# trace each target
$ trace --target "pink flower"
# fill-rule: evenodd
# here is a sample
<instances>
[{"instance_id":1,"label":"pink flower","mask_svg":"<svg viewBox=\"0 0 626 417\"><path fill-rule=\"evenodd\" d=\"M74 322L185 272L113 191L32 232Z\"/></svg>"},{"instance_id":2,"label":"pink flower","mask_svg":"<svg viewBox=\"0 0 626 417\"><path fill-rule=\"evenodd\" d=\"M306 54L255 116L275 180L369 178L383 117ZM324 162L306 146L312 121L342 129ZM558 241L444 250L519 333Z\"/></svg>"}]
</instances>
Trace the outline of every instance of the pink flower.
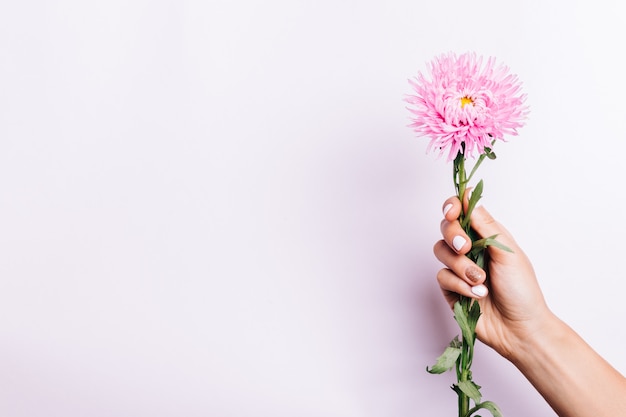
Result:
<instances>
[{"instance_id":1,"label":"pink flower","mask_svg":"<svg viewBox=\"0 0 626 417\"><path fill-rule=\"evenodd\" d=\"M411 126L417 134L430 137L429 150L438 149L440 155L447 151L449 160L453 160L459 152L474 158L475 150L481 155L494 139L505 140L504 135L517 135L517 129L523 126L523 122L528 112L528 107L524 105L526 95L520 93L521 85L516 75L510 74L508 68L501 64L497 66L493 57L488 58L483 68L483 57L477 57L475 53L466 53L457 57L453 52L435 58L430 64L430 73L432 80L427 80L421 72L414 80L409 80L417 95L409 95L405 100L413 106L408 108L412 115Z\"/></svg>"}]
</instances>

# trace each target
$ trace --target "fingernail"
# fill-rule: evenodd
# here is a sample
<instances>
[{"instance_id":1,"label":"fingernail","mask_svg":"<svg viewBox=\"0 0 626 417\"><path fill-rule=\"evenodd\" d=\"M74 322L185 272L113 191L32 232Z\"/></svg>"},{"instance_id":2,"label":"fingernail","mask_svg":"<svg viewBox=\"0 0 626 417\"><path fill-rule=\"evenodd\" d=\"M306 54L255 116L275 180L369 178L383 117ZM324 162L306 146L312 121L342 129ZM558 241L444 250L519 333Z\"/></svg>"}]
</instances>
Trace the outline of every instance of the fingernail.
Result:
<instances>
[{"instance_id":1,"label":"fingernail","mask_svg":"<svg viewBox=\"0 0 626 417\"><path fill-rule=\"evenodd\" d=\"M453 247L458 251L460 251L464 245L465 245L466 241L462 236L455 236L453 239Z\"/></svg>"},{"instance_id":2,"label":"fingernail","mask_svg":"<svg viewBox=\"0 0 626 417\"><path fill-rule=\"evenodd\" d=\"M444 218L445 216L449 210L453 207L453 204L451 203L448 204L443 208L443 212Z\"/></svg>"},{"instance_id":3,"label":"fingernail","mask_svg":"<svg viewBox=\"0 0 626 417\"><path fill-rule=\"evenodd\" d=\"M474 282L478 282L482 277L482 271L478 268L474 266L470 266L465 270L465 274L467 278Z\"/></svg>"},{"instance_id":4,"label":"fingernail","mask_svg":"<svg viewBox=\"0 0 626 417\"><path fill-rule=\"evenodd\" d=\"M471 289L471 292L477 296L480 297L482 297L486 295L488 291L486 286L482 285L473 286Z\"/></svg>"}]
</instances>

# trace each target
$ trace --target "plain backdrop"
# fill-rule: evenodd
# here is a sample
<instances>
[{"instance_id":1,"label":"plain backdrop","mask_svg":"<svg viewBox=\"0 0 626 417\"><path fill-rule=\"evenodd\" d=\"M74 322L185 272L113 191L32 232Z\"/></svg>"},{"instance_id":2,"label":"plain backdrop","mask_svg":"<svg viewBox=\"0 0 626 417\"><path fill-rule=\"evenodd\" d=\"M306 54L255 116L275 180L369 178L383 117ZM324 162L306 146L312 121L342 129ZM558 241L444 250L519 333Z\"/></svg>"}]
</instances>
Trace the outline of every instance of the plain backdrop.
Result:
<instances>
[{"instance_id":1,"label":"plain backdrop","mask_svg":"<svg viewBox=\"0 0 626 417\"><path fill-rule=\"evenodd\" d=\"M474 51L506 63L522 80L532 113L519 136L497 145L498 160L484 164L478 175L485 180L484 205L509 228L532 259L550 307L622 373L626 372L624 349L624 177L626 93L624 48L626 18L618 1L328 1L214 1L148 0L68 1L0 1L0 415L5 417L196 416L402 417L456 415L456 395L450 389L454 374L433 376L424 372L458 331L434 278L441 266L433 256L444 199L453 194L450 164L425 152L427 141L412 134L403 97L411 92L407 80L426 68L426 62L440 53ZM473 373L486 398L498 403L507 417L555 415L520 373L486 346L478 345Z\"/></svg>"}]
</instances>

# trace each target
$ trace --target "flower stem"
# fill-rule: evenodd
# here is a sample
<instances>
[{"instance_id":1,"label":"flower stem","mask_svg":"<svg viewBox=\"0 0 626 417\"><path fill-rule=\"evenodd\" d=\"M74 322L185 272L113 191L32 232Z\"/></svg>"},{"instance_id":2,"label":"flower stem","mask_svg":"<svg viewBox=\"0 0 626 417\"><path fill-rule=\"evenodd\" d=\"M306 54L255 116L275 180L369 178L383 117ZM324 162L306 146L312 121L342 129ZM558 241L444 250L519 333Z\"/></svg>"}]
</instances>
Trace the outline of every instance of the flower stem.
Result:
<instances>
[{"instance_id":1,"label":"flower stem","mask_svg":"<svg viewBox=\"0 0 626 417\"><path fill-rule=\"evenodd\" d=\"M469 221L466 221L467 212L466 214L465 209L463 204L463 200L470 178L468 178L465 166L465 159L463 154L459 153L455 159L453 164L454 168L454 182L457 195L462 204L461 213L459 217L460 224L464 226L464 230L470 237L470 230ZM471 176L475 172L476 166L475 166ZM478 160L477 164L482 161Z\"/></svg>"},{"instance_id":2,"label":"flower stem","mask_svg":"<svg viewBox=\"0 0 626 417\"><path fill-rule=\"evenodd\" d=\"M457 383L469 380L471 373L470 368L472 362L473 350L473 343L464 336L462 338L461 354L457 360ZM454 168L454 182L457 193L457 197L462 201L465 191L466 191L469 179L466 177L465 158L460 151L453 163ZM469 409L469 397L460 390L457 390L458 398L458 417L465 417ZM460 302L466 316L469 316L469 308L471 300L464 296L460 296ZM460 219L460 223L465 224L464 220L466 215L465 210L462 205ZM469 230L465 230L468 235L469 235ZM473 174L476 167L474 167ZM469 229L469 222L467 228Z\"/></svg>"},{"instance_id":3,"label":"flower stem","mask_svg":"<svg viewBox=\"0 0 626 417\"><path fill-rule=\"evenodd\" d=\"M469 182L473 176L477 169L483 161L484 160L486 156L485 154L481 154L470 173L470 174L467 179L467 182Z\"/></svg>"},{"instance_id":4,"label":"flower stem","mask_svg":"<svg viewBox=\"0 0 626 417\"><path fill-rule=\"evenodd\" d=\"M456 320L460 326L462 335L459 347L457 338L455 347L460 349L455 363L457 383L452 386L458 397L458 417L469 417L480 408L487 408L495 416L502 417L494 403L487 401L481 403L480 386L473 382L471 367L473 362L474 346L476 339L475 329L481 313L480 304L471 298L460 295L459 300L454 307ZM483 184L482 179L468 197L468 206L462 205L459 221L464 231L469 237L472 243L472 250L465 255L487 272L486 264L488 260L488 256L485 252L487 246L494 244L483 242L471 227L469 219L472 211L482 194ZM453 166L453 178L457 197L463 202L469 183L476 170L485 158L494 159L495 155L490 149L486 148L487 153L481 155L473 167L468 178L465 161L464 146L454 159ZM474 407L470 408L470 400L474 401Z\"/></svg>"},{"instance_id":5,"label":"flower stem","mask_svg":"<svg viewBox=\"0 0 626 417\"><path fill-rule=\"evenodd\" d=\"M470 174L467 179L467 182L469 182L478 168L484 160L488 155L491 155L490 158L495 158L495 154L491 151L495 143L495 138L491 143L491 148L486 148L484 149L489 151L481 154L478 159L470 173Z\"/></svg>"}]
</instances>

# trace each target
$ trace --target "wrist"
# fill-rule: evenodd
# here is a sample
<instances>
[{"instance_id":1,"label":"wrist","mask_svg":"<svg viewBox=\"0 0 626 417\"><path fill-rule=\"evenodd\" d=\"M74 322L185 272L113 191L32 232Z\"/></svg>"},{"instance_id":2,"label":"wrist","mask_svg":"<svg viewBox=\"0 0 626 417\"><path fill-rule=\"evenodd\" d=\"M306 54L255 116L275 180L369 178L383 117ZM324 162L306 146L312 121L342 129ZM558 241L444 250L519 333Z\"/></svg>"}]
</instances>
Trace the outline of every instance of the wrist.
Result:
<instances>
[{"instance_id":1,"label":"wrist","mask_svg":"<svg viewBox=\"0 0 626 417\"><path fill-rule=\"evenodd\" d=\"M511 344L510 350L504 356L518 368L523 371L523 368L535 366L547 357L552 355L549 350L563 346L571 329L562 321L549 310L532 326L530 326L518 335Z\"/></svg>"},{"instance_id":2,"label":"wrist","mask_svg":"<svg viewBox=\"0 0 626 417\"><path fill-rule=\"evenodd\" d=\"M534 363L545 349L550 346L554 346L556 341L565 335L569 327L563 322L546 307L545 311L530 322L526 321L510 327L514 328L517 327L516 331L512 332L506 347L500 354L519 368L527 363Z\"/></svg>"}]
</instances>

